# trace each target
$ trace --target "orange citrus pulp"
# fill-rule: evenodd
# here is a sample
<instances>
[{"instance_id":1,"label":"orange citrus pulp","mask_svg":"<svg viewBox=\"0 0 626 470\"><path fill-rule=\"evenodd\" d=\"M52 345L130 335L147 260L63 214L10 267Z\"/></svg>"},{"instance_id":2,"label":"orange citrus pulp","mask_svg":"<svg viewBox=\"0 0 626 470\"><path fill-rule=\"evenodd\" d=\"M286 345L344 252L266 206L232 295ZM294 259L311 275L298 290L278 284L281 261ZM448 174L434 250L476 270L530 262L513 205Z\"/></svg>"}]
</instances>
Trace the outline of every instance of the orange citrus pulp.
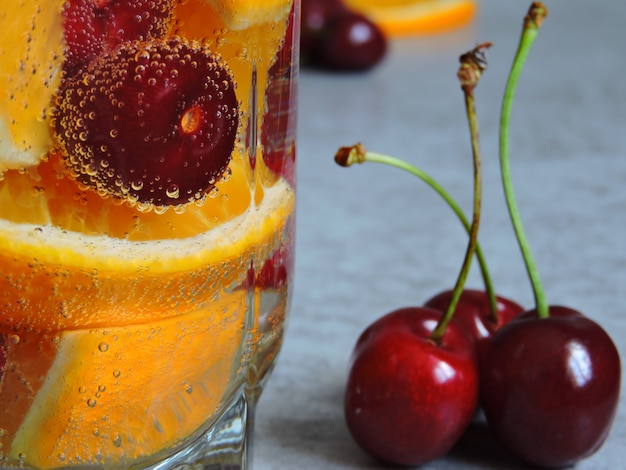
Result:
<instances>
[{"instance_id":1,"label":"orange citrus pulp","mask_svg":"<svg viewBox=\"0 0 626 470\"><path fill-rule=\"evenodd\" d=\"M346 4L350 7L365 14L377 24L388 36L393 37L413 35L424 35L441 33L465 26L474 18L477 9L476 0L345 0Z\"/></svg>"}]
</instances>

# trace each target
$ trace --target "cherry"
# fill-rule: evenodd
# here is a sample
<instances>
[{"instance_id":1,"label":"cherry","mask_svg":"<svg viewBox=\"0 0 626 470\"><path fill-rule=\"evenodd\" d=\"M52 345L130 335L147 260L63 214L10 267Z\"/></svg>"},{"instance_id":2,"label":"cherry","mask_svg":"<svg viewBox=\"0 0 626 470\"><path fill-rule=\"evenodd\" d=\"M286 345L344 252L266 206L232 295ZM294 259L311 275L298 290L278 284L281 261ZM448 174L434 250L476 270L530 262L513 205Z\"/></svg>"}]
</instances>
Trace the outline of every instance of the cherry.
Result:
<instances>
[{"instance_id":1,"label":"cherry","mask_svg":"<svg viewBox=\"0 0 626 470\"><path fill-rule=\"evenodd\" d=\"M451 322L439 344L430 338L441 317L442 312L424 307L409 307L394 311L378 319L361 334L354 349L345 393L344 408L347 426L356 443L375 458L398 465L419 465L443 455L454 445L470 423L476 408L478 391L478 373L472 339L457 325Z\"/></svg>"},{"instance_id":2,"label":"cherry","mask_svg":"<svg viewBox=\"0 0 626 470\"><path fill-rule=\"evenodd\" d=\"M109 53L103 53L78 75L63 80L57 97L53 125L66 165L77 180L103 194L127 199L132 202L162 206L186 203L203 197L213 188L228 166L236 137L238 124L238 104L231 75L225 65L206 47L189 43L179 37L165 40L133 41L123 43Z\"/></svg>"},{"instance_id":3,"label":"cherry","mask_svg":"<svg viewBox=\"0 0 626 470\"><path fill-rule=\"evenodd\" d=\"M330 24L338 17L347 13L347 8L342 0L303 0L301 3L301 23L300 46L300 56L303 63L318 62L320 53L319 48L323 35L326 34Z\"/></svg>"},{"instance_id":4,"label":"cherry","mask_svg":"<svg viewBox=\"0 0 626 470\"><path fill-rule=\"evenodd\" d=\"M454 321L460 322L476 343L478 356L481 361L485 354L491 337L496 330L507 324L525 310L523 307L511 300L500 296L496 296L497 306L497 321L494 323L488 296L485 291L474 289L464 289L455 308ZM450 302L453 290L445 290L426 301L424 305L444 312Z\"/></svg>"},{"instance_id":5,"label":"cherry","mask_svg":"<svg viewBox=\"0 0 626 470\"><path fill-rule=\"evenodd\" d=\"M409 307L391 312L369 326L358 339L355 348L345 393L344 410L348 427L357 444L376 458L398 465L419 465L440 457L452 447L464 432L473 418L478 400L478 363L474 342L460 322L452 322L456 303L461 294L475 253L480 215L481 186L480 155L473 97L473 90L484 68L479 64L472 63L474 80L470 84L461 79L465 95L473 146L474 174L474 208L467 249L449 304L443 312L429 307ZM341 161L363 155L357 145L338 157ZM479 45L468 57L481 51ZM467 58L462 58L462 68L466 65Z\"/></svg>"},{"instance_id":6,"label":"cherry","mask_svg":"<svg viewBox=\"0 0 626 470\"><path fill-rule=\"evenodd\" d=\"M294 264L295 260L294 253L295 223L295 217L292 217L287 221L284 238L279 246L269 259L264 262L260 270L257 272L253 269L251 273L255 285L263 289L275 289L288 283L293 276ZM252 283L250 279L248 281Z\"/></svg>"},{"instance_id":7,"label":"cherry","mask_svg":"<svg viewBox=\"0 0 626 470\"><path fill-rule=\"evenodd\" d=\"M618 352L611 339L599 325L575 310L566 307L551 306L548 318L539 318L536 310L527 311L495 333L481 371L480 381L482 406L491 428L506 447L529 463L550 467L557 467L571 465L597 451L606 439L614 419L619 398L621 365Z\"/></svg>"},{"instance_id":8,"label":"cherry","mask_svg":"<svg viewBox=\"0 0 626 470\"><path fill-rule=\"evenodd\" d=\"M534 2L526 15L521 39L505 89L500 122L500 157L502 182L508 210L535 296L535 308L519 316L494 334L484 359L481 375L481 404L490 427L505 446L522 459L535 465L554 467L570 465L596 452L606 439L615 417L621 380L621 366L618 351L608 334L596 323L579 312L568 307L549 306L522 225L513 190L509 159L508 136L513 98L522 67L547 12L546 8L539 2Z\"/></svg>"},{"instance_id":9,"label":"cherry","mask_svg":"<svg viewBox=\"0 0 626 470\"><path fill-rule=\"evenodd\" d=\"M67 49L65 54L64 71L70 75L76 72L78 68L88 63L103 51L110 50L121 42L132 40L144 40L163 37L169 29L172 19L174 0L136 0L131 2L119 0L68 0L64 3L62 11L64 19L64 36Z\"/></svg>"},{"instance_id":10,"label":"cherry","mask_svg":"<svg viewBox=\"0 0 626 470\"><path fill-rule=\"evenodd\" d=\"M296 147L295 143L296 123L296 115L295 110L297 95L297 71L294 66L297 62L293 46L297 40L298 24L294 21L295 17L292 9L283 44L277 53L274 62L268 72L268 83L265 93L266 110L263 119L260 138L263 149L263 158L265 163L275 174L284 176L291 185L295 187L295 167ZM253 159L252 166L256 164Z\"/></svg>"},{"instance_id":11,"label":"cherry","mask_svg":"<svg viewBox=\"0 0 626 470\"><path fill-rule=\"evenodd\" d=\"M387 40L380 28L364 15L356 12L348 11L334 19L321 39L320 50L320 61L324 67L335 70L352 71L369 69L380 62L387 52Z\"/></svg>"}]
</instances>

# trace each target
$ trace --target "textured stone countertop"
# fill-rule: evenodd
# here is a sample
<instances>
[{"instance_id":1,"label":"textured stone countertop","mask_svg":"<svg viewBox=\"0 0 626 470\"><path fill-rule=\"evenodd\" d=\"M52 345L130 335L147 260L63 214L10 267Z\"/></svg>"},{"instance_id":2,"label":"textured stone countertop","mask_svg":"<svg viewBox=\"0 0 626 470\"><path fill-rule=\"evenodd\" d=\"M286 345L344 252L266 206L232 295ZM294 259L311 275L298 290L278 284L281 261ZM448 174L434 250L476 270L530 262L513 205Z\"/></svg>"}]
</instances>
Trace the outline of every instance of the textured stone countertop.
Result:
<instances>
[{"instance_id":1,"label":"textured stone countertop","mask_svg":"<svg viewBox=\"0 0 626 470\"><path fill-rule=\"evenodd\" d=\"M370 149L406 159L435 177L469 213L472 200L472 162L463 99L456 76L459 55L485 40L495 43L488 55L489 65L475 93L480 124L484 174L483 213L480 238L498 293L532 307L533 297L504 205L497 153L497 130L500 101L528 3L482 0L478 20L468 29L434 37L394 40L385 63L368 73L343 75L303 70L300 77L298 223L296 281L291 314L283 350L259 406L255 444L255 470L384 468L364 454L351 440L343 419L342 400L350 352L359 333L373 320L396 307L419 304L438 291L451 287L458 273L467 242L462 226L439 197L418 179L393 168L372 164L343 169L332 162L337 147L361 141ZM528 58L512 112L511 161L515 190L528 237L550 304L566 304L588 314L610 332L626 362L626 54L626 1L545 0L550 13ZM494 442L485 428L477 426L447 457L422 467L426 469L504 469L525 468ZM624 469L626 457L626 387L622 387L621 406L609 439L597 454L575 466L579 469ZM467 286L482 287L474 267Z\"/></svg>"}]
</instances>

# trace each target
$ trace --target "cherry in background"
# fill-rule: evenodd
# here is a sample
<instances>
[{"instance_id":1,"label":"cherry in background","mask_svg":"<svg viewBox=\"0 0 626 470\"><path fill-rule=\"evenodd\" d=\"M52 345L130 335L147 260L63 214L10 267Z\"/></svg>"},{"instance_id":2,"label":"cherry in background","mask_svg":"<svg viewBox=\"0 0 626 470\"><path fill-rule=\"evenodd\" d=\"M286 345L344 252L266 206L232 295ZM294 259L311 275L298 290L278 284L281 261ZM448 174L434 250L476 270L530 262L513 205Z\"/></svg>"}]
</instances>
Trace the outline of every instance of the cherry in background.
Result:
<instances>
[{"instance_id":1,"label":"cherry in background","mask_svg":"<svg viewBox=\"0 0 626 470\"><path fill-rule=\"evenodd\" d=\"M330 24L339 16L347 14L347 8L341 0L301 0L301 20L300 49L301 61L303 65L316 62L320 59L318 50L321 38L325 34L328 29Z\"/></svg>"},{"instance_id":2,"label":"cherry in background","mask_svg":"<svg viewBox=\"0 0 626 470\"><path fill-rule=\"evenodd\" d=\"M345 392L344 409L347 426L356 443L375 458L398 465L419 465L444 455L457 441L471 422L478 400L478 373L473 342L458 324L450 323L439 345L430 336L441 318L441 312L424 307L408 307L391 312L370 325L360 336L355 346Z\"/></svg>"},{"instance_id":3,"label":"cherry in background","mask_svg":"<svg viewBox=\"0 0 626 470\"><path fill-rule=\"evenodd\" d=\"M387 47L387 39L379 27L367 17L350 9L340 0L303 0L301 10L301 56L303 65L317 66L326 69L341 71L361 71L370 69L379 63L386 55Z\"/></svg>"}]
</instances>

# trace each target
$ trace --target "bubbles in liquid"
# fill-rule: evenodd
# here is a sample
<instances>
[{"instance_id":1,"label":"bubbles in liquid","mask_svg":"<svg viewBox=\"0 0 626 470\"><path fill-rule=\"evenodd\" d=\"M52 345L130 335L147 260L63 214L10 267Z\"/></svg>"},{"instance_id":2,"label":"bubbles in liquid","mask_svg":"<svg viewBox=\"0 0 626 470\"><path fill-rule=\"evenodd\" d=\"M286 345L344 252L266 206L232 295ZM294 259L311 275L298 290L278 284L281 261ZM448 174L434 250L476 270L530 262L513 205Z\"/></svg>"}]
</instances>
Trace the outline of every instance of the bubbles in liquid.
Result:
<instances>
[{"instance_id":1,"label":"bubbles in liquid","mask_svg":"<svg viewBox=\"0 0 626 470\"><path fill-rule=\"evenodd\" d=\"M98 345L98 348L100 352L107 352L109 347L107 343L103 342Z\"/></svg>"},{"instance_id":2,"label":"bubbles in liquid","mask_svg":"<svg viewBox=\"0 0 626 470\"><path fill-rule=\"evenodd\" d=\"M170 184L172 185L169 185L166 191L167 198L168 197L175 199L179 197L180 191L178 186L174 184Z\"/></svg>"}]
</instances>

